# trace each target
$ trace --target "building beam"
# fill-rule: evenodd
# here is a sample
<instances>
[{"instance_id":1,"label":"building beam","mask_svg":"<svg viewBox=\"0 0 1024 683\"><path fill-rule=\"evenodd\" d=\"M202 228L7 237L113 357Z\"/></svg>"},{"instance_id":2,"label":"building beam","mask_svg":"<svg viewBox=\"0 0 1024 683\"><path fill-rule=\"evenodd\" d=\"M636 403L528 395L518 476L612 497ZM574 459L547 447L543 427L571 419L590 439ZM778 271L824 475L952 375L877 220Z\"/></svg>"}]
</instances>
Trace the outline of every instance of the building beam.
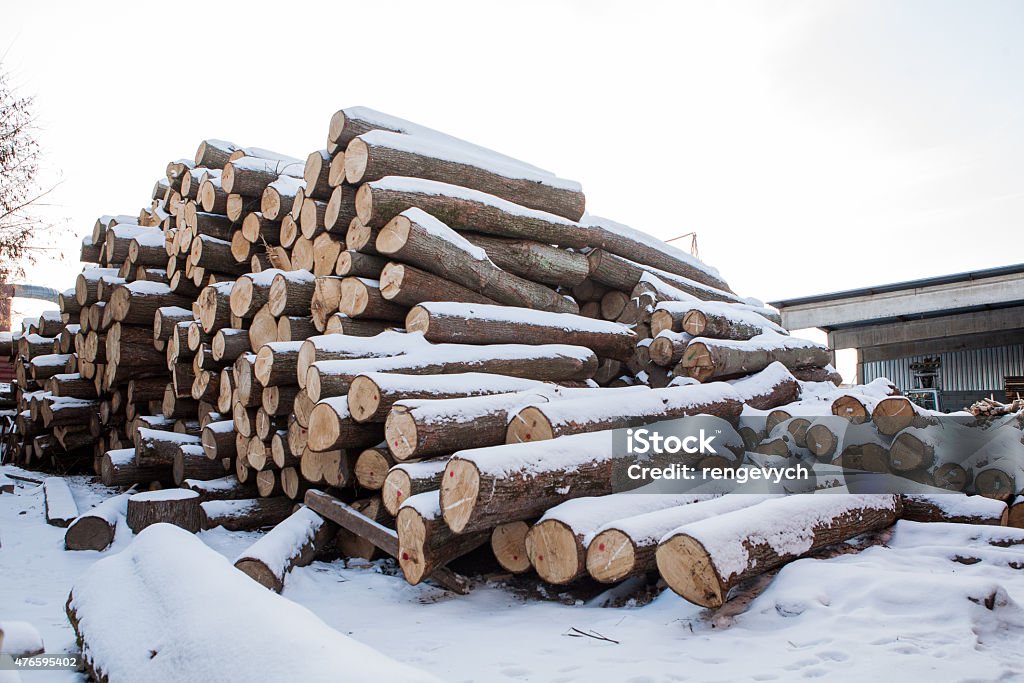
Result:
<instances>
[{"instance_id":1,"label":"building beam","mask_svg":"<svg viewBox=\"0 0 1024 683\"><path fill-rule=\"evenodd\" d=\"M947 283L824 301L789 305L781 309L783 324L787 329L828 328L865 321L880 320L986 306L1024 302L1024 273L1014 273L963 282Z\"/></svg>"},{"instance_id":2,"label":"building beam","mask_svg":"<svg viewBox=\"0 0 1024 683\"><path fill-rule=\"evenodd\" d=\"M830 331L828 336L830 348L836 349L872 347L937 339L952 336L963 336L1013 330L1020 330L1024 335L1024 306L983 311L977 311L902 322L884 323Z\"/></svg>"},{"instance_id":3,"label":"building beam","mask_svg":"<svg viewBox=\"0 0 1024 683\"><path fill-rule=\"evenodd\" d=\"M1007 331L973 335L963 335L869 347L858 348L858 367L864 363L917 356L1020 344L1024 339L1024 330Z\"/></svg>"}]
</instances>

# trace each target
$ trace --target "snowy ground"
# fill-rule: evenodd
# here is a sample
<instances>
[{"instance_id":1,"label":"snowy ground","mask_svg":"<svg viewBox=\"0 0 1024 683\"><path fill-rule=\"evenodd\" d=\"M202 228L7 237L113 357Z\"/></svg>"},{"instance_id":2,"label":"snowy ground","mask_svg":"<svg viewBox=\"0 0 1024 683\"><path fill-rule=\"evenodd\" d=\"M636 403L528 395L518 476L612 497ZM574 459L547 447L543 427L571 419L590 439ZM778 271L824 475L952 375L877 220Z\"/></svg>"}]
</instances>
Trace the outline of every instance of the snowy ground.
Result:
<instances>
[{"instance_id":1,"label":"snowy ground","mask_svg":"<svg viewBox=\"0 0 1024 683\"><path fill-rule=\"evenodd\" d=\"M904 681L971 681L1024 680L1024 568L1024 545L991 546L969 527L901 522L888 544L826 560L803 560L787 566L745 612L728 623L712 624L708 613L666 591L644 607L601 607L602 598L574 605L525 599L502 585L480 585L468 596L454 596L427 585L413 587L382 570L381 563L315 563L290 575L283 595L308 607L334 628L393 657L430 672L447 681L772 681L822 677L842 681L885 680L897 675ZM63 551L63 530L45 525L42 488L23 483L13 495L0 495L0 619L28 620L41 631L49 652L74 651L73 633L63 612L73 581L101 554ZM210 547L232 559L259 535L216 530L199 534ZM82 511L112 492L81 477L69 480ZM23 682L74 681L82 677L68 672L23 672ZM568 635L571 628L595 632L618 643ZM132 538L125 527L107 554L120 551ZM1008 529L1007 533L1024 542L1024 532Z\"/></svg>"}]
</instances>

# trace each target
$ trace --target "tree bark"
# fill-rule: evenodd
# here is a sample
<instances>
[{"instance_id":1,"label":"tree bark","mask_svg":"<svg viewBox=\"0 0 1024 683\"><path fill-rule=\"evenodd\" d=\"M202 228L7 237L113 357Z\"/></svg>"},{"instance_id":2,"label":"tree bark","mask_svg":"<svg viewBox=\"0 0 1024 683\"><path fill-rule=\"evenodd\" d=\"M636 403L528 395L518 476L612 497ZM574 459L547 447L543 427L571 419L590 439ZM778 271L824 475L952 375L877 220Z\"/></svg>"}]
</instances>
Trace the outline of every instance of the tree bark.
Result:
<instances>
[{"instance_id":1,"label":"tree bark","mask_svg":"<svg viewBox=\"0 0 1024 683\"><path fill-rule=\"evenodd\" d=\"M427 301L443 301L488 304L494 304L494 301L471 290L415 267L397 262L389 262L379 275L381 296L388 301L408 307Z\"/></svg>"},{"instance_id":2,"label":"tree bark","mask_svg":"<svg viewBox=\"0 0 1024 683\"><path fill-rule=\"evenodd\" d=\"M338 527L307 507L301 507L242 553L235 562L235 567L263 586L278 593L283 590L285 577L293 567L306 566L328 547L337 533Z\"/></svg>"},{"instance_id":3,"label":"tree bark","mask_svg":"<svg viewBox=\"0 0 1024 683\"><path fill-rule=\"evenodd\" d=\"M677 372L704 382L709 380L750 374L762 370L772 363L777 361L789 368L812 367L826 365L830 359L827 348L809 341L781 336L765 336L748 341L722 341L703 338L692 341L688 346Z\"/></svg>"},{"instance_id":4,"label":"tree bark","mask_svg":"<svg viewBox=\"0 0 1024 683\"><path fill-rule=\"evenodd\" d=\"M294 502L284 496L247 499L210 500L200 503L202 529L206 530L221 526L230 531L244 531L274 526L282 522L291 514Z\"/></svg>"},{"instance_id":5,"label":"tree bark","mask_svg":"<svg viewBox=\"0 0 1024 683\"><path fill-rule=\"evenodd\" d=\"M198 493L184 489L170 489L136 494L129 497L127 504L127 525L137 534L150 525L158 523L170 523L193 533L200 531L200 502Z\"/></svg>"}]
</instances>

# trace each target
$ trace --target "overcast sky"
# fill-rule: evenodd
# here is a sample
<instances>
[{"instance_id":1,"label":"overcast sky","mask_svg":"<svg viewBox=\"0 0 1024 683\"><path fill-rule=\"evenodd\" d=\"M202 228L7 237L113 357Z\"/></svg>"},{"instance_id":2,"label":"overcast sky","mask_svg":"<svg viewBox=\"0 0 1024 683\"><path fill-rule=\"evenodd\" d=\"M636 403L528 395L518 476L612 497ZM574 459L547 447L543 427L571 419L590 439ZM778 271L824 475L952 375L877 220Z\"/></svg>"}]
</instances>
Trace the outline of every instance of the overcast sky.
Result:
<instances>
[{"instance_id":1,"label":"overcast sky","mask_svg":"<svg viewBox=\"0 0 1024 683\"><path fill-rule=\"evenodd\" d=\"M367 105L507 153L582 182L590 210L667 239L696 230L701 255L741 294L771 300L1024 261L1024 81L1024 3L972 1L650 2L328 2L222 3L177 1L173 3L29 2L5 4L0 30L5 65L24 94L35 94L50 177L62 174L52 210L81 237L102 213L137 213L169 159L192 157L200 139L217 137L300 156L323 146L330 114L342 106ZM37 266L27 279L39 284L69 287L77 270L77 246L64 266Z\"/></svg>"}]
</instances>

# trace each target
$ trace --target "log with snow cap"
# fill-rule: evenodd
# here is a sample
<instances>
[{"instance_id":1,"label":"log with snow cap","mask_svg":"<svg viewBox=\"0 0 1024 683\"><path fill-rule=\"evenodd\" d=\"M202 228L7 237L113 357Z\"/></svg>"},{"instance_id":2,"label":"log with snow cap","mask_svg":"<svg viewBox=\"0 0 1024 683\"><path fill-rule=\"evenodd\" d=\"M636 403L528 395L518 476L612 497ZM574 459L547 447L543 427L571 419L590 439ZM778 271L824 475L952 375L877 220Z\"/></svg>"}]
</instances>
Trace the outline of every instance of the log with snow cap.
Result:
<instances>
[{"instance_id":1,"label":"log with snow cap","mask_svg":"<svg viewBox=\"0 0 1024 683\"><path fill-rule=\"evenodd\" d=\"M127 515L127 502L130 494L124 493L107 498L94 507L78 516L68 528L65 534L65 549L70 550L88 550L103 551L113 543L118 522Z\"/></svg>"},{"instance_id":2,"label":"log with snow cap","mask_svg":"<svg viewBox=\"0 0 1024 683\"><path fill-rule=\"evenodd\" d=\"M402 503L395 520L399 543L397 559L407 581L415 586L438 568L486 543L490 537L490 530L456 534L449 528L442 517L438 491L434 490L416 494Z\"/></svg>"},{"instance_id":3,"label":"log with snow cap","mask_svg":"<svg viewBox=\"0 0 1024 683\"><path fill-rule=\"evenodd\" d=\"M702 302L697 298L676 289L676 294L666 294L666 298L658 300L650 320L652 333L656 335L663 330L671 330L677 332L683 332L683 320L695 305L701 305L705 303L718 304L723 302ZM729 304L740 311L752 312L777 325L781 325L781 317L776 311L749 303L741 302ZM652 276L646 276L644 282L660 282L660 279ZM675 288L663 283L658 287L669 292ZM686 298L679 298L680 293Z\"/></svg>"},{"instance_id":4,"label":"log with snow cap","mask_svg":"<svg viewBox=\"0 0 1024 683\"><path fill-rule=\"evenodd\" d=\"M350 141L345 150L345 180L352 185L392 176L410 176L447 183L488 193L536 210L546 211L575 221L584 215L585 198L579 183L534 170L521 164L514 164L499 156L464 147L457 147L439 140L420 136L411 136L378 130L364 133Z\"/></svg>"},{"instance_id":5,"label":"log with snow cap","mask_svg":"<svg viewBox=\"0 0 1024 683\"><path fill-rule=\"evenodd\" d=\"M308 446L315 451L327 451L335 448L354 449L371 446L381 441L384 437L383 425L371 422L359 423L354 420L349 411L347 395L319 400L309 418Z\"/></svg>"},{"instance_id":6,"label":"log with snow cap","mask_svg":"<svg viewBox=\"0 0 1024 683\"><path fill-rule=\"evenodd\" d=\"M446 458L437 458L417 462L399 463L390 468L385 477L381 492L382 504L390 515L397 515L402 504L411 497L426 491L435 491L439 489L446 464Z\"/></svg>"},{"instance_id":7,"label":"log with snow cap","mask_svg":"<svg viewBox=\"0 0 1024 683\"><path fill-rule=\"evenodd\" d=\"M298 384L304 388L307 370L314 362L366 358L379 358L402 355L420 349L430 347L422 335L414 335L393 331L384 331L369 337L354 336L347 333L318 335L310 337L302 342L296 368Z\"/></svg>"},{"instance_id":8,"label":"log with snow cap","mask_svg":"<svg viewBox=\"0 0 1024 683\"><path fill-rule=\"evenodd\" d=\"M919 522L944 522L962 524L974 524L1006 526L1009 518L1009 509L1006 502L983 497L942 491L934 494L904 494L900 496L902 505L901 518Z\"/></svg>"},{"instance_id":9,"label":"log with snow cap","mask_svg":"<svg viewBox=\"0 0 1024 683\"><path fill-rule=\"evenodd\" d=\"M756 312L718 302L695 302L684 316L682 322L683 331L694 337L704 337L745 341L767 332L789 335L784 328L768 320Z\"/></svg>"},{"instance_id":10,"label":"log with snow cap","mask_svg":"<svg viewBox=\"0 0 1024 683\"><path fill-rule=\"evenodd\" d=\"M409 307L428 301L441 301L484 304L494 304L494 300L428 272L403 263L392 261L385 264L379 273L380 293L386 300Z\"/></svg>"},{"instance_id":11,"label":"log with snow cap","mask_svg":"<svg viewBox=\"0 0 1024 683\"><path fill-rule=\"evenodd\" d=\"M566 436L541 442L511 444L459 451L448 460L441 484L441 505L445 520L456 534L491 528L498 524L537 517L552 507L565 501L586 496L601 496L637 488L645 482L628 476L627 468L638 461L638 457L628 452L624 445L617 447L611 430ZM678 462L678 455L658 453L644 463L648 467L662 467Z\"/></svg>"},{"instance_id":12,"label":"log with snow cap","mask_svg":"<svg viewBox=\"0 0 1024 683\"><path fill-rule=\"evenodd\" d=\"M684 525L755 505L774 496L748 493L738 493L722 496L715 494L692 494L692 502L629 516L624 515L603 524L587 534L583 539L586 549L586 569L591 577L604 583L611 583L656 570L655 556L659 541L668 533Z\"/></svg>"},{"instance_id":13,"label":"log with snow cap","mask_svg":"<svg viewBox=\"0 0 1024 683\"><path fill-rule=\"evenodd\" d=\"M617 323L593 320L572 314L537 311L507 306L442 302L428 302L415 306L409 313L404 324L409 332L422 332L427 341L479 344L525 343L546 344L551 343L572 344L591 349L600 357L627 360L635 353L637 335L626 327Z\"/></svg>"},{"instance_id":14,"label":"log with snow cap","mask_svg":"<svg viewBox=\"0 0 1024 683\"><path fill-rule=\"evenodd\" d=\"M325 550L337 532L338 527L304 505L242 552L234 562L234 566L258 583L278 593L283 590L285 578L292 568L305 566L311 563L319 553Z\"/></svg>"},{"instance_id":15,"label":"log with snow cap","mask_svg":"<svg viewBox=\"0 0 1024 683\"><path fill-rule=\"evenodd\" d=\"M410 208L395 217L382 228L376 240L376 249L380 253L424 269L503 304L550 311L576 313L578 308L572 299L561 295L545 286L503 271L488 258L484 250L473 245L441 221L418 208Z\"/></svg>"},{"instance_id":16,"label":"log with snow cap","mask_svg":"<svg viewBox=\"0 0 1024 683\"><path fill-rule=\"evenodd\" d=\"M745 580L764 573L822 547L892 525L901 511L898 497L886 494L852 495L817 494L789 496L763 501L755 505L706 519L689 523L666 535L656 553L657 565L662 577L675 592L687 600L703 607L719 607L727 600L730 589Z\"/></svg>"},{"instance_id":17,"label":"log with snow cap","mask_svg":"<svg viewBox=\"0 0 1024 683\"><path fill-rule=\"evenodd\" d=\"M109 304L113 321L137 325L152 325L156 311L163 306L189 306L191 301L173 293L166 284L144 281L137 281L132 283L118 285L112 292Z\"/></svg>"},{"instance_id":18,"label":"log with snow cap","mask_svg":"<svg viewBox=\"0 0 1024 683\"><path fill-rule=\"evenodd\" d=\"M555 382L590 379L597 370L597 359L593 352L578 346L553 344L537 346L513 344L478 346L455 344L438 344L413 353L384 358L317 361L310 366L306 376L305 389L313 401L348 393L353 378L367 372L391 372L411 374L447 374L469 372L483 372Z\"/></svg>"},{"instance_id":19,"label":"log with snow cap","mask_svg":"<svg viewBox=\"0 0 1024 683\"><path fill-rule=\"evenodd\" d=\"M542 388L546 384L534 380L483 373L463 373L443 375L406 375L395 373L368 373L356 377L352 382L348 395L349 409L354 419L359 422L375 421L384 422L395 402L408 400L445 399L516 392Z\"/></svg>"},{"instance_id":20,"label":"log with snow cap","mask_svg":"<svg viewBox=\"0 0 1024 683\"><path fill-rule=\"evenodd\" d=\"M385 437L387 445L397 460L403 461L450 453L459 449L497 445L505 442L510 417L529 405L551 401L588 397L604 401L622 398L635 392L645 393L649 389L643 385L610 389L566 388L548 385L531 391L438 400L402 400L395 403L385 422Z\"/></svg>"},{"instance_id":21,"label":"log with snow cap","mask_svg":"<svg viewBox=\"0 0 1024 683\"><path fill-rule=\"evenodd\" d=\"M631 427L674 418L703 414L727 418L738 418L742 409L742 403L734 389L725 383L656 389L631 396L625 405L610 403L603 395L554 402L523 408L510 420L506 435L506 443L541 441L571 434Z\"/></svg>"},{"instance_id":22,"label":"log with snow cap","mask_svg":"<svg viewBox=\"0 0 1024 683\"><path fill-rule=\"evenodd\" d=\"M634 491L634 492L594 497L576 498L549 509L530 529L525 538L525 546L530 562L541 578L552 584L566 584L586 574L587 546L595 531L603 525L611 521L689 504L713 498L713 494L674 494Z\"/></svg>"},{"instance_id":23,"label":"log with snow cap","mask_svg":"<svg viewBox=\"0 0 1024 683\"><path fill-rule=\"evenodd\" d=\"M260 198L267 187L282 176L303 177L304 163L296 159L268 159L252 156L245 156L228 162L224 165L220 179L223 190L229 194L236 194L248 197Z\"/></svg>"},{"instance_id":24,"label":"log with snow cap","mask_svg":"<svg viewBox=\"0 0 1024 683\"><path fill-rule=\"evenodd\" d=\"M696 338L690 342L678 367L678 373L706 382L711 379L734 377L760 371L777 360L788 368L820 367L830 363L828 348L814 342L773 333L766 333L745 341L722 340L705 338Z\"/></svg>"},{"instance_id":25,"label":"log with snow cap","mask_svg":"<svg viewBox=\"0 0 1024 683\"><path fill-rule=\"evenodd\" d=\"M326 681L339 679L338 661L344 662L344 675L359 681L381 676L411 683L436 683L436 678L390 658L330 628L310 611L267 590L236 570L227 559L184 531L159 525L145 531L123 552L99 561L76 581L67 604L68 616L83 646L87 671L97 680L285 680ZM253 631L242 640L231 630L242 622ZM132 628L124 628L125 614L133 614ZM224 657L225 651L237 651L238 659Z\"/></svg>"},{"instance_id":26,"label":"log with snow cap","mask_svg":"<svg viewBox=\"0 0 1024 683\"><path fill-rule=\"evenodd\" d=\"M764 410L793 403L799 400L801 391L799 383L782 363L774 362L762 370L748 377L727 382L737 393L744 404L758 410Z\"/></svg>"},{"instance_id":27,"label":"log with snow cap","mask_svg":"<svg viewBox=\"0 0 1024 683\"><path fill-rule=\"evenodd\" d=\"M310 301L314 293L316 278L312 273L304 270L291 270L277 273L271 285L268 305L270 314L276 317L283 315L305 315L309 313Z\"/></svg>"}]
</instances>

